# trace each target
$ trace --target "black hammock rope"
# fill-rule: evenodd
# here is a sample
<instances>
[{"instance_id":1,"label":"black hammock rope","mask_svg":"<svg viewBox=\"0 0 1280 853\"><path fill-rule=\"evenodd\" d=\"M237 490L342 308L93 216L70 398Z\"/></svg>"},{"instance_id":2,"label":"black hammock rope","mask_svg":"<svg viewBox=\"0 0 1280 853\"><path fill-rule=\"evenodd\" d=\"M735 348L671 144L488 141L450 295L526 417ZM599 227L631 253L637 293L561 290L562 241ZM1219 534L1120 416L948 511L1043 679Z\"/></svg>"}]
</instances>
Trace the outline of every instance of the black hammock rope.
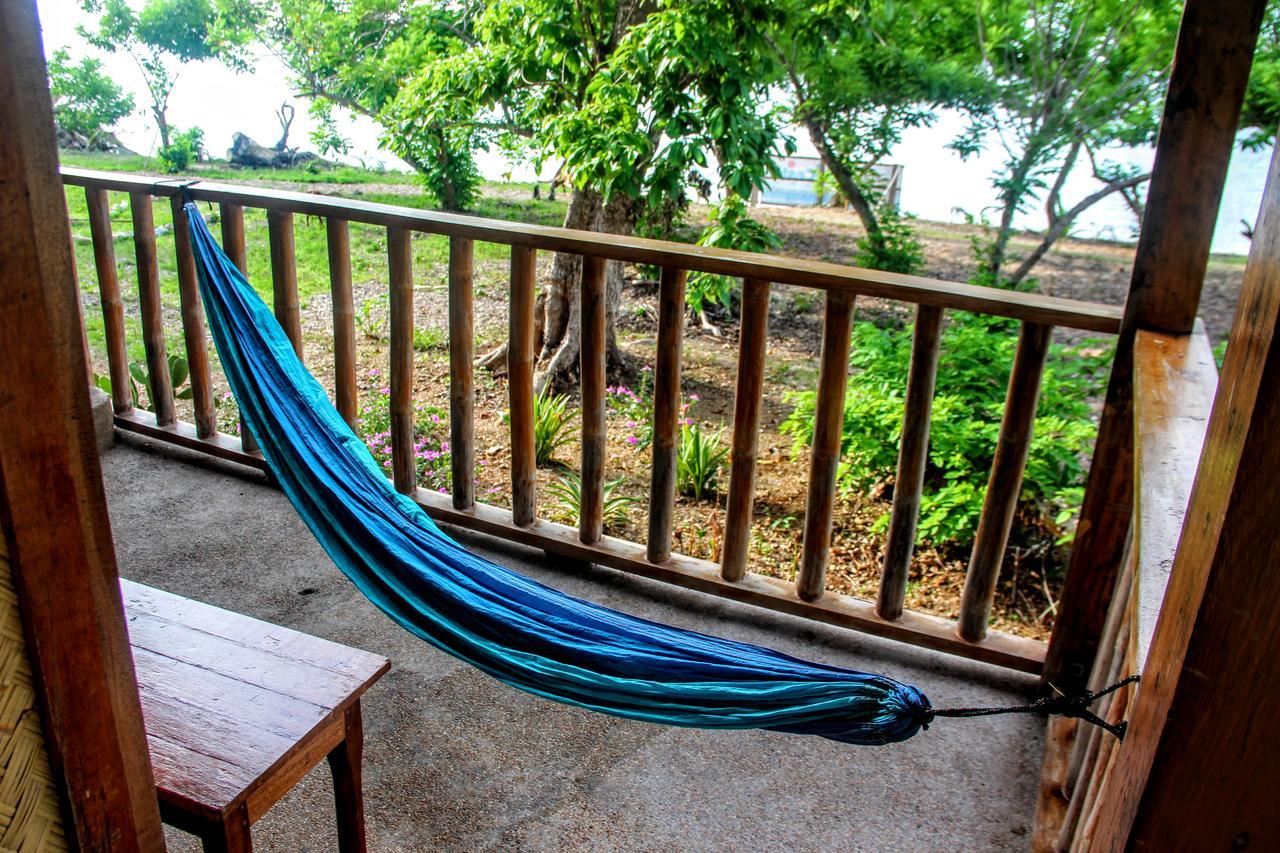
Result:
<instances>
[{"instance_id":1,"label":"black hammock rope","mask_svg":"<svg viewBox=\"0 0 1280 853\"><path fill-rule=\"evenodd\" d=\"M1027 704L1001 707L929 709L922 714L921 725L926 730L935 717L967 718L1015 713L1042 713L1076 718L1102 728L1123 742L1127 729L1127 722L1112 724L1093 713L1089 708L1094 702L1129 684L1140 682L1141 676L1135 674L1095 692L1084 692L1070 696L1060 693L1056 695L1046 696Z\"/></svg>"}]
</instances>

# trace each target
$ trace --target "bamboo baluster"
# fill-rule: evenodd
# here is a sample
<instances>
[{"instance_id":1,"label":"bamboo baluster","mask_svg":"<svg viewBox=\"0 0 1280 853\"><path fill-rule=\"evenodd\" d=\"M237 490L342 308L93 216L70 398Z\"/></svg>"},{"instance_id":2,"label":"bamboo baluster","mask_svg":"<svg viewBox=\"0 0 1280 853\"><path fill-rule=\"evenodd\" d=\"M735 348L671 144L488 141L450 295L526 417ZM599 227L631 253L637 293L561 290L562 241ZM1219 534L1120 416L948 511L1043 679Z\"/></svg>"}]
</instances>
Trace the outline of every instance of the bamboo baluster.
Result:
<instances>
[{"instance_id":1,"label":"bamboo baluster","mask_svg":"<svg viewBox=\"0 0 1280 853\"><path fill-rule=\"evenodd\" d=\"M89 387L95 387L97 374L94 370L92 353L88 340L86 319L83 312L83 305L77 300L77 315L76 319L80 332L82 356L86 383ZM76 254L73 235L68 230L68 240L70 251L70 273L75 292L79 295L81 287L77 266Z\"/></svg>"},{"instance_id":2,"label":"bamboo baluster","mask_svg":"<svg viewBox=\"0 0 1280 853\"><path fill-rule=\"evenodd\" d=\"M103 315L113 408L116 413L125 413L133 408L125 333L123 302L120 295L110 216L109 193L100 188L86 188L85 192Z\"/></svg>"},{"instance_id":3,"label":"bamboo baluster","mask_svg":"<svg viewBox=\"0 0 1280 853\"><path fill-rule=\"evenodd\" d=\"M145 193L129 193L139 284L139 301L150 389L150 401L158 425L165 426L175 423L176 416L165 342L156 250L155 231L151 197Z\"/></svg>"},{"instance_id":4,"label":"bamboo baluster","mask_svg":"<svg viewBox=\"0 0 1280 853\"><path fill-rule=\"evenodd\" d=\"M840 291L828 291L827 296L820 364L818 396L814 436L810 460L809 481L801 562L796 586L797 596L812 602L824 596L836 491L836 479L842 436L844 400L847 382L854 295Z\"/></svg>"},{"instance_id":5,"label":"bamboo baluster","mask_svg":"<svg viewBox=\"0 0 1280 853\"><path fill-rule=\"evenodd\" d=\"M1023 322L1010 378L1001 428L963 591L958 631L965 640L976 641L985 637L999 572L1016 510L1037 407L1041 379L1051 333L1051 326Z\"/></svg>"},{"instance_id":6,"label":"bamboo baluster","mask_svg":"<svg viewBox=\"0 0 1280 853\"><path fill-rule=\"evenodd\" d=\"M475 491L473 332L473 241L467 238L455 237L450 239L449 269L448 276L450 384L450 452L453 506L458 509L469 509L474 505Z\"/></svg>"},{"instance_id":7,"label":"bamboo baluster","mask_svg":"<svg viewBox=\"0 0 1280 853\"><path fill-rule=\"evenodd\" d=\"M198 438L206 438L218 433L214 406L204 318L190 234L181 196L172 196L171 201L182 322L191 389L195 424Z\"/></svg>"},{"instance_id":8,"label":"bamboo baluster","mask_svg":"<svg viewBox=\"0 0 1280 853\"><path fill-rule=\"evenodd\" d=\"M721 577L729 581L739 581L746 573L754 501L755 473L764 373L770 282L763 280L745 279L743 283L737 381L729 482L726 505L724 539L721 558Z\"/></svg>"},{"instance_id":9,"label":"bamboo baluster","mask_svg":"<svg viewBox=\"0 0 1280 853\"><path fill-rule=\"evenodd\" d=\"M333 303L333 321L336 407L345 421L354 428L357 420L358 396L356 381L356 353L349 231L347 220L330 217L326 221L327 244L331 291Z\"/></svg>"},{"instance_id":10,"label":"bamboo baluster","mask_svg":"<svg viewBox=\"0 0 1280 853\"><path fill-rule=\"evenodd\" d=\"M512 447L512 514L515 525L528 526L534 522L536 502L536 463L533 424L534 395L533 390L534 358L534 312L536 265L535 249L513 245L511 257L511 282L508 353L509 400Z\"/></svg>"},{"instance_id":11,"label":"bamboo baluster","mask_svg":"<svg viewBox=\"0 0 1280 853\"><path fill-rule=\"evenodd\" d=\"M892 508L877 602L877 613L885 619L897 619L902 615L909 570L913 552L925 470L928 456L931 411L940 347L943 316L942 308L920 305L917 309L911 365L909 370L900 449Z\"/></svg>"},{"instance_id":12,"label":"bamboo baluster","mask_svg":"<svg viewBox=\"0 0 1280 853\"><path fill-rule=\"evenodd\" d=\"M601 539L603 532L603 501L606 436L605 386L606 382L605 344L605 261L597 257L583 257L580 299L581 339L580 344L580 366L582 409L582 439L579 505L579 538L583 543L594 544Z\"/></svg>"},{"instance_id":13,"label":"bamboo baluster","mask_svg":"<svg viewBox=\"0 0 1280 853\"><path fill-rule=\"evenodd\" d=\"M222 246L224 252L246 278L248 273L244 221L244 210L241 205L227 202L219 204L220 211ZM249 453L257 451L257 444L247 428L241 411L239 418L238 432L244 452Z\"/></svg>"},{"instance_id":14,"label":"bamboo baluster","mask_svg":"<svg viewBox=\"0 0 1280 853\"><path fill-rule=\"evenodd\" d=\"M663 267L660 284L657 353L654 378L653 452L647 549L647 559L656 563L664 562L671 557L673 513L675 495L679 424L681 355L684 319L687 271Z\"/></svg>"},{"instance_id":15,"label":"bamboo baluster","mask_svg":"<svg viewBox=\"0 0 1280 853\"><path fill-rule=\"evenodd\" d=\"M388 256L390 281L390 421L394 488L403 493L412 493L416 488L416 454L414 446L412 393L413 389L413 300L410 233L403 228L389 227L387 231Z\"/></svg>"},{"instance_id":16,"label":"bamboo baluster","mask_svg":"<svg viewBox=\"0 0 1280 853\"><path fill-rule=\"evenodd\" d=\"M273 287L274 309L276 317L291 342L300 359L303 355L302 338L296 271L293 214L285 210L267 209Z\"/></svg>"}]
</instances>

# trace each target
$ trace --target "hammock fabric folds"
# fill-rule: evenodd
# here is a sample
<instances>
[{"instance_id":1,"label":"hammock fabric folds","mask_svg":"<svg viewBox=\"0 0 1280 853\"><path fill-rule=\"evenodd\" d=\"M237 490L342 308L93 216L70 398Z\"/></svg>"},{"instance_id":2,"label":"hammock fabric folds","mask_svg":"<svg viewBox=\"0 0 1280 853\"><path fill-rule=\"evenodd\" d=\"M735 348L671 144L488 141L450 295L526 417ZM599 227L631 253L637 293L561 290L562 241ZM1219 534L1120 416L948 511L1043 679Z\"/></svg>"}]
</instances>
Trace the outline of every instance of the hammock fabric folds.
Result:
<instances>
[{"instance_id":1,"label":"hammock fabric folds","mask_svg":"<svg viewBox=\"0 0 1280 853\"><path fill-rule=\"evenodd\" d=\"M441 531L413 500L394 491L368 450L331 405L322 387L307 371L270 310L214 240L195 204L185 205L207 319L223 366L248 428L291 503L342 572L379 608L413 634L511 686L554 700L625 717L680 726L732 729L756 728L822 736L854 744L882 745L910 738L932 717L928 700L917 688L883 677L805 661L753 645L721 639L633 617L567 595L472 554Z\"/></svg>"}]
</instances>

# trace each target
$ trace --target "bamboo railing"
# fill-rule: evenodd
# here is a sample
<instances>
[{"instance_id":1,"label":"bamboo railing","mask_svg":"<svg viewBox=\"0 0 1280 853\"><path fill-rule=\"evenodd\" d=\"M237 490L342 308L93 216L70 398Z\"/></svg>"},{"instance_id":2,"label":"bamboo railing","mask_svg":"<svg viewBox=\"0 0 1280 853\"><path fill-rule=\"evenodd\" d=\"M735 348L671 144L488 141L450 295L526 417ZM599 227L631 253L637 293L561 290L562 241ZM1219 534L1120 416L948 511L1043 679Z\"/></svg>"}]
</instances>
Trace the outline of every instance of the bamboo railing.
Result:
<instances>
[{"instance_id":1,"label":"bamboo railing","mask_svg":"<svg viewBox=\"0 0 1280 853\"><path fill-rule=\"evenodd\" d=\"M386 228L390 293L391 404L394 484L439 520L706 592L1028 672L1039 672L1045 644L986 629L1002 557L1012 527L1051 329L1058 326L1112 334L1120 328L1121 310L1117 307L810 261L465 216L257 187L199 181L185 189L195 199L221 205L223 242L231 258L244 269L244 207L267 210L275 313L300 355L302 345L292 218L297 214L325 217L334 309L335 404L350 423L357 409L349 222ZM946 310L963 310L1011 318L1023 323L1006 406L958 622L903 610L928 448L929 416ZM877 603L831 593L826 589L853 310L858 295L916 304L917 320L895 494ZM182 317L196 412L194 425L177 422L164 349L151 199L167 196L177 212L181 190L172 180L63 168L64 183L86 188L114 389L127 387L123 323L106 197L108 190L131 194L144 344L155 393L155 414L133 410L126 394L113 394L117 426L245 464L263 466L250 444L215 432L205 329L184 234L177 230ZM799 574L795 584L749 572L755 473L764 383L769 297L774 282L825 290L826 302L816 418ZM736 276L744 279L736 393L724 535L719 565L671 552L685 278L690 270ZM642 544L605 536L601 530L605 468L605 264L609 259L661 266L648 540ZM584 258L581 294L582 498L578 530L538 518L533 426L534 314L537 251L571 252ZM511 246L508 364L512 475L510 512L474 501L474 382L472 372L472 258L475 240ZM413 312L410 237L416 232L450 237L448 284L452 494L447 497L417 488L412 434Z\"/></svg>"}]
</instances>

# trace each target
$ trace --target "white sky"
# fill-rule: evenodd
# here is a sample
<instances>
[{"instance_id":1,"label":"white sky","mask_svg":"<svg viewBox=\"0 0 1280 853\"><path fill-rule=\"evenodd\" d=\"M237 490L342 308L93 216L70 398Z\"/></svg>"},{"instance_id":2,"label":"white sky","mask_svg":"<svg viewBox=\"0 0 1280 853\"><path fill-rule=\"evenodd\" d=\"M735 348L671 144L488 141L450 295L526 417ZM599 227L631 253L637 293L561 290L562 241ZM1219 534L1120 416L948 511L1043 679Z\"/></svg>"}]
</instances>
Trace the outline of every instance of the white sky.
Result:
<instances>
[{"instance_id":1,"label":"white sky","mask_svg":"<svg viewBox=\"0 0 1280 853\"><path fill-rule=\"evenodd\" d=\"M266 146L274 143L280 134L275 112L285 100L297 107L289 141L300 147L309 147L313 126L304 101L293 96L288 85L288 72L275 57L260 48L248 74L237 74L216 62L192 63L182 68L170 102L169 123L178 128L198 126L204 130L206 147L214 156L224 156L235 131L244 132ZM996 202L989 180L1001 163L1000 151L990 149L965 162L944 146L964 127L961 115L944 113L932 128L909 130L891 159L905 166L902 195L902 209L921 218L939 221L961 221L960 209L977 216ZM127 54L105 54L88 47L76 32L76 25L91 22L76 0L38 0L46 55L66 45L74 57L92 55L103 60L107 72L136 99L137 110L119 124L118 136L126 146L143 153L153 152L158 138L146 107L141 74ZM1213 244L1214 252L1247 253L1249 243L1241 234L1241 220L1255 222L1271 152L1251 153L1238 150L1232 162ZM1113 196L1091 209L1077 224L1075 234L1130 240L1136 223L1119 196ZM353 144L348 161L370 165L381 163L394 170L407 168L396 157L378 149L379 128L371 121L346 116L341 129ZM486 178L528 180L534 176L531 167L510 164L497 155L482 155L479 165ZM1068 206L1100 185L1078 168L1063 193ZM1149 168L1154 154L1150 149L1131 149L1112 153L1112 158ZM1044 228L1044 215L1038 208L1018 220L1020 227ZM801 156L816 153L802 134L796 138Z\"/></svg>"}]
</instances>

